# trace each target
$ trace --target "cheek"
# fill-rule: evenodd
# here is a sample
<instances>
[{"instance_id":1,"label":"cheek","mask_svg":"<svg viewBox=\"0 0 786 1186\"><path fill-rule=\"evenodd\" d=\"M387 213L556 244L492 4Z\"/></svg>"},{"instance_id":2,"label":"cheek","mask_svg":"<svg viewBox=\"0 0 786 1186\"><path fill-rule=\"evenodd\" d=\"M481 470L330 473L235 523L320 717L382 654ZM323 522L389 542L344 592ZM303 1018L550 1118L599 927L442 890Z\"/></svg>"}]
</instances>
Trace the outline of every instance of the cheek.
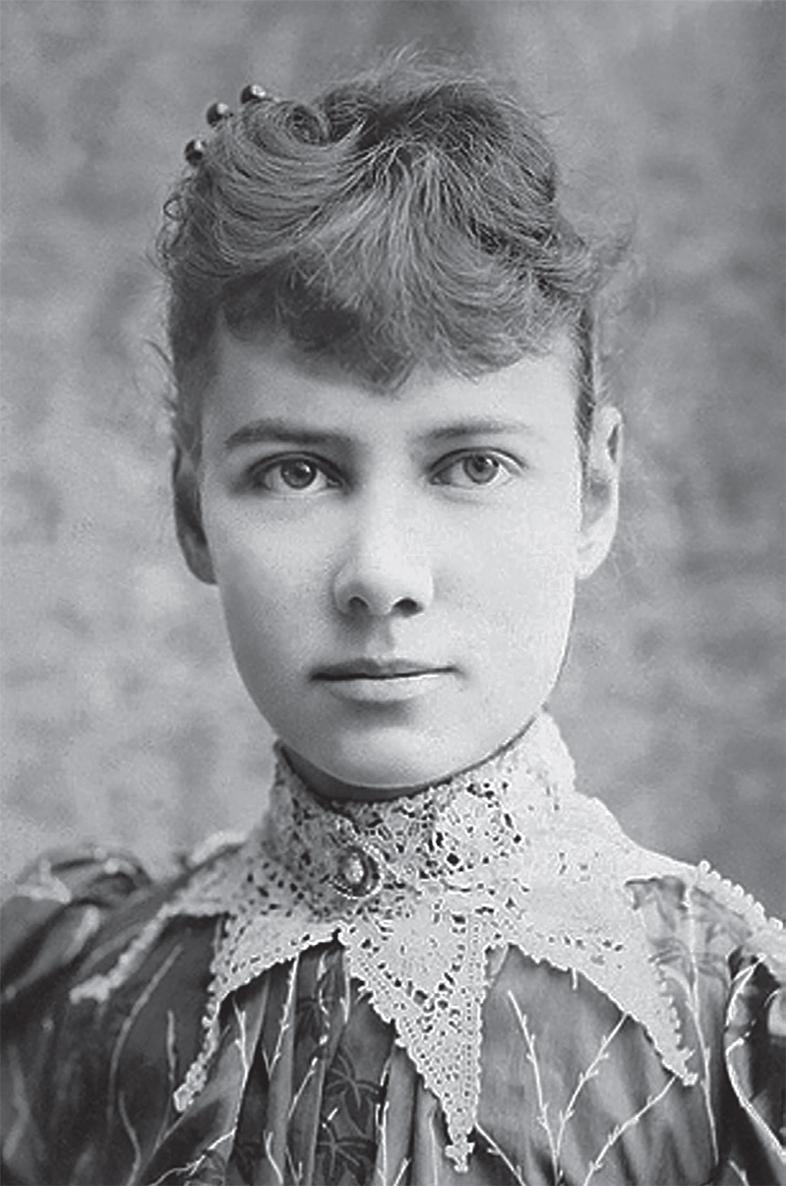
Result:
<instances>
[{"instance_id":1,"label":"cheek","mask_svg":"<svg viewBox=\"0 0 786 1186\"><path fill-rule=\"evenodd\" d=\"M295 649L307 634L314 617L314 600L323 585L319 573L325 562L301 535L283 527L261 526L256 516L218 505L205 514L205 525L219 591L230 639L239 665L246 665L266 656L285 655Z\"/></svg>"},{"instance_id":2,"label":"cheek","mask_svg":"<svg viewBox=\"0 0 786 1186\"><path fill-rule=\"evenodd\" d=\"M559 602L573 589L577 562L580 520L579 500L565 493L559 498L545 498L511 510L502 518L480 522L463 539L453 534L455 554L462 558L462 578L466 586L473 588L478 602L494 615L524 616L528 607L534 611Z\"/></svg>"},{"instance_id":3,"label":"cheek","mask_svg":"<svg viewBox=\"0 0 786 1186\"><path fill-rule=\"evenodd\" d=\"M315 621L316 615L309 601L309 581L299 579L291 565L276 557L274 549L261 554L225 540L216 564L216 575L226 630L236 668L253 702L268 721L277 722L276 714L282 704L291 703L297 691L297 677L309 652L314 649Z\"/></svg>"},{"instance_id":4,"label":"cheek","mask_svg":"<svg viewBox=\"0 0 786 1186\"><path fill-rule=\"evenodd\" d=\"M574 567L565 561L564 555L546 556L540 554L528 557L529 563L510 565L487 575L478 594L477 634L492 643L504 662L507 647L520 656L525 649L533 658L541 652L546 656L562 646L572 617L575 587Z\"/></svg>"},{"instance_id":5,"label":"cheek","mask_svg":"<svg viewBox=\"0 0 786 1186\"><path fill-rule=\"evenodd\" d=\"M465 587L472 589L472 603L466 616L477 641L476 652L483 666L488 697L507 699L509 703L518 703L531 692L537 698L546 698L557 676L562 662L572 620L574 606L579 519L577 502L564 502L551 513L530 514L526 519L511 523L497 535L486 534L476 547Z\"/></svg>"},{"instance_id":6,"label":"cheek","mask_svg":"<svg viewBox=\"0 0 786 1186\"><path fill-rule=\"evenodd\" d=\"M241 587L245 595L252 599L257 596L271 602L300 586L306 574L314 567L318 538L309 541L308 525L301 522L295 524L263 513L254 499L234 499L208 489L203 497L203 521L212 559L220 585Z\"/></svg>"}]
</instances>

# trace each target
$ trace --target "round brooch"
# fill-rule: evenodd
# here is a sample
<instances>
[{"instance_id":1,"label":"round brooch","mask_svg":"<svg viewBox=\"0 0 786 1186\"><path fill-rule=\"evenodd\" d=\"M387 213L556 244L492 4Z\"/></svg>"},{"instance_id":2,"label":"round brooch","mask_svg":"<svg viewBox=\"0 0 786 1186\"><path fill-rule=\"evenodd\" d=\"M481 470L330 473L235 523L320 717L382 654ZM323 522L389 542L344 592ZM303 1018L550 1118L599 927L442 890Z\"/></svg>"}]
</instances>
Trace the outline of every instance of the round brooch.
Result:
<instances>
[{"instance_id":1,"label":"round brooch","mask_svg":"<svg viewBox=\"0 0 786 1186\"><path fill-rule=\"evenodd\" d=\"M380 854L369 847L364 847L355 844L346 846L337 856L336 870L332 880L333 888L341 895L354 900L369 897L380 889L383 877L383 860Z\"/></svg>"}]
</instances>

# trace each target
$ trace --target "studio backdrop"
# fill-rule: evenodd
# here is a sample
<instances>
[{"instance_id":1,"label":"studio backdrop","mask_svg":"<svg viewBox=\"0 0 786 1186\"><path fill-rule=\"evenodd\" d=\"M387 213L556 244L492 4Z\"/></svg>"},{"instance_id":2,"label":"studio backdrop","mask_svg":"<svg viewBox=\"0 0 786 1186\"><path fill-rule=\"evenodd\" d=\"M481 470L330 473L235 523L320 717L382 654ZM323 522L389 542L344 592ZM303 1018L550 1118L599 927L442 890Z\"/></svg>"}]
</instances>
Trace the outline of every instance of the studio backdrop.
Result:
<instances>
[{"instance_id":1,"label":"studio backdrop","mask_svg":"<svg viewBox=\"0 0 786 1186\"><path fill-rule=\"evenodd\" d=\"M634 248L607 366L607 384L626 415L626 463L620 536L605 569L581 590L572 650L553 707L577 760L582 787L608 802L637 842L695 861L704 857L778 910L781 899L784 766L784 16L781 3L541 3L399 0L232 2L192 0L3 0L3 388L2 741L4 872L10 875L43 847L91 838L121 843L161 870L171 850L188 848L211 830L248 828L263 808L270 769L269 737L231 665L215 594L189 577L177 552L169 508L165 365L160 361L162 288L150 257L161 204L211 100L233 101L250 80L282 96L306 96L329 79L399 45L463 54L493 78L519 86L548 120L578 212L589 208L600 225L634 228Z\"/></svg>"}]
</instances>

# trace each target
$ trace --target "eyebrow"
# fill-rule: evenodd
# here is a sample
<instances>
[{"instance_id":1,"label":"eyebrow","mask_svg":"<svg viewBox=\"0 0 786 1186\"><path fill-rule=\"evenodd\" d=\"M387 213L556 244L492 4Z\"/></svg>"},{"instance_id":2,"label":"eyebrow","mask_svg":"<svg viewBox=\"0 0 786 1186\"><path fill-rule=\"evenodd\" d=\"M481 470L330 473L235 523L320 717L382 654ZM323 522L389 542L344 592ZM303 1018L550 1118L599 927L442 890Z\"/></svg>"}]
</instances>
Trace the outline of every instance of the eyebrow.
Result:
<instances>
[{"instance_id":1,"label":"eyebrow","mask_svg":"<svg viewBox=\"0 0 786 1186\"><path fill-rule=\"evenodd\" d=\"M537 437L541 435L533 426L523 421L501 419L497 418L470 418L453 423L435 427L425 434L427 439L436 441L451 440L476 435L500 435L516 433L522 433L530 436Z\"/></svg>"},{"instance_id":2,"label":"eyebrow","mask_svg":"<svg viewBox=\"0 0 786 1186\"><path fill-rule=\"evenodd\" d=\"M327 443L346 446L351 443L349 436L327 429L314 429L292 422L275 418L264 418L252 421L230 434L224 442L224 450L228 452L246 445L274 442L311 446L323 445ZM438 442L456 440L479 435L498 435L520 433L535 437L542 436L537 430L525 422L493 418L470 418L430 428L420 438L427 442Z\"/></svg>"},{"instance_id":3,"label":"eyebrow","mask_svg":"<svg viewBox=\"0 0 786 1186\"><path fill-rule=\"evenodd\" d=\"M271 442L291 443L309 446L327 443L346 444L348 439L343 435L328 429L312 429L283 420L266 418L255 420L234 431L224 442L224 448L227 453L240 446Z\"/></svg>"}]
</instances>

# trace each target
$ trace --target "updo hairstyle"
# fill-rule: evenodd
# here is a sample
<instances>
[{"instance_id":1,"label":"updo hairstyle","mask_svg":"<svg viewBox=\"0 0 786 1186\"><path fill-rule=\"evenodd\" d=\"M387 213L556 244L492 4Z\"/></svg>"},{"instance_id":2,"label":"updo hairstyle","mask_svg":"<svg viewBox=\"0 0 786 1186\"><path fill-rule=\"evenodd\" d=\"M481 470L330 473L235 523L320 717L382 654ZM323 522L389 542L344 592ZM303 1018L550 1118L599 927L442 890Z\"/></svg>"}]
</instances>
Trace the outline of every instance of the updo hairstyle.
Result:
<instances>
[{"instance_id":1,"label":"updo hairstyle","mask_svg":"<svg viewBox=\"0 0 786 1186\"><path fill-rule=\"evenodd\" d=\"M172 408L175 446L198 460L201 398L210 381L217 326L242 339L264 331L285 332L302 350L326 355L381 392L396 388L419 366L474 377L550 347L556 331L567 331L576 346L577 428L583 456L595 401L594 344L595 299L604 274L603 249L580 235L563 214L556 161L538 118L484 80L398 55L373 71L331 88L308 104L267 98L248 100L220 123L205 145L202 159L184 175L168 201L157 249L169 285L168 334L174 389Z\"/></svg>"}]
</instances>

